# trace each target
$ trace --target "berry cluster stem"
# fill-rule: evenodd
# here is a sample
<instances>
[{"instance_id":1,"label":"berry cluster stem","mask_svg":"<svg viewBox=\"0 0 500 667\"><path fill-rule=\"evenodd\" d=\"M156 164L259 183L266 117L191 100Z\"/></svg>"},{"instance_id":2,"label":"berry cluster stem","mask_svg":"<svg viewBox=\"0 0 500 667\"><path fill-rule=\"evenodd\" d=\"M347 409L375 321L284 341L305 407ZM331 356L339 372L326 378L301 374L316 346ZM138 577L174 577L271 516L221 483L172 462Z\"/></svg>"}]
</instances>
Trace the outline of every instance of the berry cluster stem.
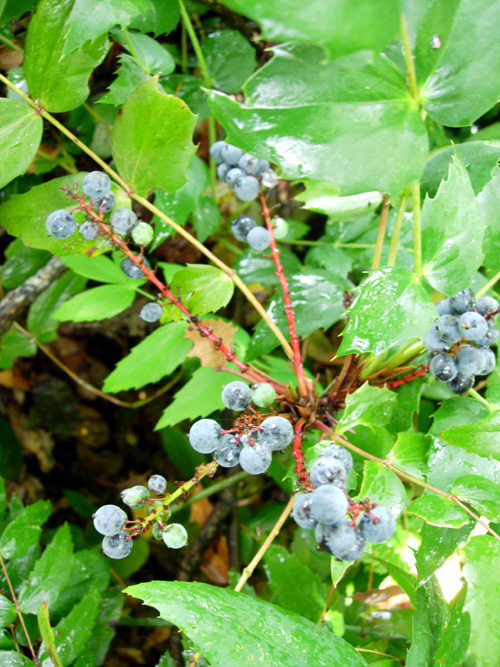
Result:
<instances>
[{"instance_id":1,"label":"berry cluster stem","mask_svg":"<svg viewBox=\"0 0 500 667\"><path fill-rule=\"evenodd\" d=\"M282 265L280 259L280 251L277 247L273 231L273 227L270 212L267 204L266 197L261 191L259 196L262 206L263 215L267 229L270 235L270 245L277 275L282 289L285 313L288 323L290 342L293 352L293 360L295 372L297 379L300 396L307 399L309 395L304 370L300 346L300 340L297 334L295 320L295 316L288 287L288 282Z\"/></svg>"},{"instance_id":2,"label":"berry cluster stem","mask_svg":"<svg viewBox=\"0 0 500 667\"><path fill-rule=\"evenodd\" d=\"M302 444L304 419L300 419L295 425L295 435L292 453L292 455L295 461L295 465L294 470L297 476L297 487L302 487L311 488L311 484L309 476L307 472L305 457L302 448Z\"/></svg>"}]
</instances>

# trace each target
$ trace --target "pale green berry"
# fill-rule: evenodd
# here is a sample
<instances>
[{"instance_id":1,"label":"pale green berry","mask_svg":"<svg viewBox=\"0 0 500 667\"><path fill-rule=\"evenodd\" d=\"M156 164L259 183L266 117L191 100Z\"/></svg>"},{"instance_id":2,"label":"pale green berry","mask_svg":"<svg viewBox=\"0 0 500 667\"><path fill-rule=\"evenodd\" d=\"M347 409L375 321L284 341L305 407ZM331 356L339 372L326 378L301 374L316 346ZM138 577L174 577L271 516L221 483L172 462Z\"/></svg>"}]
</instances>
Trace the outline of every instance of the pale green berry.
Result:
<instances>
[{"instance_id":1,"label":"pale green berry","mask_svg":"<svg viewBox=\"0 0 500 667\"><path fill-rule=\"evenodd\" d=\"M167 526L165 531L163 533L162 538L167 547L177 549L184 547L188 541L188 535L186 530L182 524L174 523Z\"/></svg>"},{"instance_id":2,"label":"pale green berry","mask_svg":"<svg viewBox=\"0 0 500 667\"><path fill-rule=\"evenodd\" d=\"M154 230L152 226L145 222L140 221L132 231L132 241L138 245L146 245L150 244L153 239L154 235Z\"/></svg>"},{"instance_id":3,"label":"pale green berry","mask_svg":"<svg viewBox=\"0 0 500 667\"><path fill-rule=\"evenodd\" d=\"M288 233L289 227L288 222L282 218L276 216L273 220L273 234L275 239L282 239L286 237Z\"/></svg>"},{"instance_id":4,"label":"pale green berry","mask_svg":"<svg viewBox=\"0 0 500 667\"><path fill-rule=\"evenodd\" d=\"M259 407L265 408L271 405L275 401L276 397L276 393L274 389L271 384L265 383L257 383L252 386L252 402Z\"/></svg>"},{"instance_id":5,"label":"pale green berry","mask_svg":"<svg viewBox=\"0 0 500 667\"><path fill-rule=\"evenodd\" d=\"M149 491L146 487L139 485L126 489L121 492L121 496L122 502L133 509L139 509L144 507L145 505L144 501L148 499L150 495Z\"/></svg>"}]
</instances>

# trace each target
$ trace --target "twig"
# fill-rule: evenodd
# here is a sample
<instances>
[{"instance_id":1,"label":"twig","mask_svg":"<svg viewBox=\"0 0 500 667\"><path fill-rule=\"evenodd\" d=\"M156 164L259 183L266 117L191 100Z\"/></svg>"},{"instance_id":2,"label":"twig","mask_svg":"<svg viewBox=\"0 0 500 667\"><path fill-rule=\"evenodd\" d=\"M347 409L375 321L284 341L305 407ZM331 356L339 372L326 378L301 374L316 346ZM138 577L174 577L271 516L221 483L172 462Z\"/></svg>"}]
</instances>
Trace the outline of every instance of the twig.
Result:
<instances>
[{"instance_id":1,"label":"twig","mask_svg":"<svg viewBox=\"0 0 500 667\"><path fill-rule=\"evenodd\" d=\"M331 601L331 599L336 588L336 584L332 582L327 598L324 609L318 621L318 625L321 625L325 618Z\"/></svg>"}]
</instances>

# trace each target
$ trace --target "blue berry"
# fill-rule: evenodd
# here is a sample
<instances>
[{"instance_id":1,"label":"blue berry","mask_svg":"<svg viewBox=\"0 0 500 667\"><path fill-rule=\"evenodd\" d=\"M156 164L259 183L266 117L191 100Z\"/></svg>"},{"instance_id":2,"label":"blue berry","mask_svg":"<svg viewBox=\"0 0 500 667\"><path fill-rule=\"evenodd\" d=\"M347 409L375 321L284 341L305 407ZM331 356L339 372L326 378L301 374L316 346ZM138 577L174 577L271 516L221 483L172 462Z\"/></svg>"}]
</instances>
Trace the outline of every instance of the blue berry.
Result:
<instances>
[{"instance_id":1,"label":"blue berry","mask_svg":"<svg viewBox=\"0 0 500 667\"><path fill-rule=\"evenodd\" d=\"M126 489L122 491L120 495L123 503L132 508L133 509L139 509L145 507L145 501L150 497L149 490L145 486L137 485Z\"/></svg>"},{"instance_id":2,"label":"blue berry","mask_svg":"<svg viewBox=\"0 0 500 667\"><path fill-rule=\"evenodd\" d=\"M244 411L251 401L252 396L250 387L241 381L233 381L224 387L221 398L224 405L229 409L236 411Z\"/></svg>"},{"instance_id":3,"label":"blue berry","mask_svg":"<svg viewBox=\"0 0 500 667\"><path fill-rule=\"evenodd\" d=\"M490 374L493 370L496 364L496 356L494 352L490 349L486 347L482 348L478 348L483 352L485 362L485 366L483 371L477 375L485 376Z\"/></svg>"},{"instance_id":4,"label":"blue berry","mask_svg":"<svg viewBox=\"0 0 500 667\"><path fill-rule=\"evenodd\" d=\"M110 222L114 233L123 236L131 233L137 224L138 220L136 214L130 209L123 208L115 211L111 217Z\"/></svg>"},{"instance_id":5,"label":"blue berry","mask_svg":"<svg viewBox=\"0 0 500 667\"><path fill-rule=\"evenodd\" d=\"M241 451L242 451L244 445L248 445L249 441L248 437L244 435L239 439L235 436L231 434L227 434L223 436L221 441L214 453L214 460L223 467L228 468L238 465Z\"/></svg>"},{"instance_id":6,"label":"blue berry","mask_svg":"<svg viewBox=\"0 0 500 667\"><path fill-rule=\"evenodd\" d=\"M224 162L223 162L217 166L217 176L221 181L225 182L228 173L231 169L231 166Z\"/></svg>"},{"instance_id":7,"label":"blue berry","mask_svg":"<svg viewBox=\"0 0 500 667\"><path fill-rule=\"evenodd\" d=\"M472 342L479 342L487 334L488 326L486 321L483 316L475 312L467 312L460 316L459 325L459 329L463 337Z\"/></svg>"},{"instance_id":8,"label":"blue berry","mask_svg":"<svg viewBox=\"0 0 500 667\"><path fill-rule=\"evenodd\" d=\"M128 556L132 549L133 544L132 539L127 539L128 535L124 530L112 536L105 536L102 542L102 550L105 555L113 559L122 559Z\"/></svg>"},{"instance_id":9,"label":"blue berry","mask_svg":"<svg viewBox=\"0 0 500 667\"><path fill-rule=\"evenodd\" d=\"M457 375L458 371L457 363L454 357L442 353L433 357L430 363L430 373L438 380L447 382L453 379Z\"/></svg>"},{"instance_id":10,"label":"blue berry","mask_svg":"<svg viewBox=\"0 0 500 667\"><path fill-rule=\"evenodd\" d=\"M453 315L461 315L466 312L474 310L475 304L475 298L471 288L467 288L460 292L455 296L449 298L449 304L450 310Z\"/></svg>"},{"instance_id":11,"label":"blue berry","mask_svg":"<svg viewBox=\"0 0 500 667\"><path fill-rule=\"evenodd\" d=\"M270 164L267 160L263 159L259 159L259 166L255 176L259 177L261 176L263 172L269 170L270 166Z\"/></svg>"},{"instance_id":12,"label":"blue berry","mask_svg":"<svg viewBox=\"0 0 500 667\"><path fill-rule=\"evenodd\" d=\"M156 474L150 477L148 481L148 489L152 492L156 494L162 494L166 491L167 481L162 475Z\"/></svg>"},{"instance_id":13,"label":"blue berry","mask_svg":"<svg viewBox=\"0 0 500 667\"><path fill-rule=\"evenodd\" d=\"M469 376L478 374L479 375L483 373L486 363L486 359L482 348L468 347L464 347L457 353L457 362L458 370L462 375ZM449 381L454 378L448 378Z\"/></svg>"},{"instance_id":14,"label":"blue berry","mask_svg":"<svg viewBox=\"0 0 500 667\"><path fill-rule=\"evenodd\" d=\"M76 222L73 216L63 209L62 209L51 212L45 222L46 229L48 234L59 240L65 239L72 235L76 228Z\"/></svg>"},{"instance_id":15,"label":"blue berry","mask_svg":"<svg viewBox=\"0 0 500 667\"><path fill-rule=\"evenodd\" d=\"M221 149L221 156L225 163L229 165L237 165L240 158L243 154L242 150L230 144L225 143Z\"/></svg>"},{"instance_id":16,"label":"blue berry","mask_svg":"<svg viewBox=\"0 0 500 667\"><path fill-rule=\"evenodd\" d=\"M163 311L161 305L155 302L150 303L146 304L141 308L139 315L141 319L147 322L155 322L160 320Z\"/></svg>"},{"instance_id":17,"label":"blue berry","mask_svg":"<svg viewBox=\"0 0 500 667\"><path fill-rule=\"evenodd\" d=\"M474 376L464 376L462 373L458 372L454 379L446 383L448 387L453 393L459 394L463 394L467 392L473 385L475 380Z\"/></svg>"},{"instance_id":18,"label":"blue berry","mask_svg":"<svg viewBox=\"0 0 500 667\"><path fill-rule=\"evenodd\" d=\"M338 558L343 561L354 561L359 559L364 553L366 549L366 543L362 536L360 535L358 531L355 531L355 541L353 547L349 551Z\"/></svg>"},{"instance_id":19,"label":"blue berry","mask_svg":"<svg viewBox=\"0 0 500 667\"><path fill-rule=\"evenodd\" d=\"M82 183L82 187L83 191L90 199L95 200L105 197L111 191L111 182L109 176L103 172L97 171L92 171L86 175Z\"/></svg>"},{"instance_id":20,"label":"blue berry","mask_svg":"<svg viewBox=\"0 0 500 667\"><path fill-rule=\"evenodd\" d=\"M431 327L429 332L423 340L423 344L427 349L430 352L442 351L446 349L446 345L439 337L437 329L437 324L438 320L436 320Z\"/></svg>"},{"instance_id":21,"label":"blue berry","mask_svg":"<svg viewBox=\"0 0 500 667\"><path fill-rule=\"evenodd\" d=\"M79 227L79 231L86 240L92 241L97 239L100 235L100 230L99 225L95 223L90 221L86 221Z\"/></svg>"},{"instance_id":22,"label":"blue berry","mask_svg":"<svg viewBox=\"0 0 500 667\"><path fill-rule=\"evenodd\" d=\"M343 520L338 523L333 525L326 525L318 523L315 530L315 536L318 547L326 548L334 557L341 558L354 547L356 535L355 530L347 521Z\"/></svg>"},{"instance_id":23,"label":"blue berry","mask_svg":"<svg viewBox=\"0 0 500 667\"><path fill-rule=\"evenodd\" d=\"M100 208L102 207L102 213L107 213L111 211L114 207L115 203L115 198L112 192L109 192L108 194L101 198L93 200L93 207L95 211L100 212Z\"/></svg>"},{"instance_id":24,"label":"blue berry","mask_svg":"<svg viewBox=\"0 0 500 667\"><path fill-rule=\"evenodd\" d=\"M316 487L325 484L333 484L345 490L346 484L347 474L346 470L340 461L334 458L328 457L320 457L311 465L310 474L311 483Z\"/></svg>"},{"instance_id":25,"label":"blue berry","mask_svg":"<svg viewBox=\"0 0 500 667\"><path fill-rule=\"evenodd\" d=\"M226 174L225 181L230 187L234 188L237 180L245 175L241 168L236 167L232 167Z\"/></svg>"},{"instance_id":26,"label":"blue berry","mask_svg":"<svg viewBox=\"0 0 500 667\"><path fill-rule=\"evenodd\" d=\"M245 201L252 201L257 198L260 190L260 186L259 182L255 177L251 176L244 176L236 181L234 189L237 196L240 200Z\"/></svg>"},{"instance_id":27,"label":"blue berry","mask_svg":"<svg viewBox=\"0 0 500 667\"><path fill-rule=\"evenodd\" d=\"M359 524L359 531L361 536L366 540L373 543L380 543L385 542L391 538L394 534L396 529L396 522L391 512L384 508L379 506L371 510L370 514L365 514L362 518Z\"/></svg>"},{"instance_id":28,"label":"blue berry","mask_svg":"<svg viewBox=\"0 0 500 667\"><path fill-rule=\"evenodd\" d=\"M492 317L497 315L500 306L497 300L492 297L487 296L483 296L477 300L476 304L476 308L477 312L484 316Z\"/></svg>"},{"instance_id":29,"label":"blue berry","mask_svg":"<svg viewBox=\"0 0 500 667\"><path fill-rule=\"evenodd\" d=\"M268 383L262 382L253 385L251 389L252 402L259 407L265 408L271 405L275 401L276 397L276 392L272 385Z\"/></svg>"},{"instance_id":30,"label":"blue berry","mask_svg":"<svg viewBox=\"0 0 500 667\"><path fill-rule=\"evenodd\" d=\"M261 474L267 471L272 461L272 451L265 445L257 442L252 446L248 445L243 448L240 454L239 462L242 469L246 472L253 475Z\"/></svg>"},{"instance_id":31,"label":"blue berry","mask_svg":"<svg viewBox=\"0 0 500 667\"><path fill-rule=\"evenodd\" d=\"M449 299L445 299L439 301L436 306L437 311L439 315L451 314L450 306L450 302Z\"/></svg>"},{"instance_id":32,"label":"blue berry","mask_svg":"<svg viewBox=\"0 0 500 667\"><path fill-rule=\"evenodd\" d=\"M247 215L242 215L234 219L231 223L231 230L235 238L239 241L245 242L249 231L257 226L256 221L251 217Z\"/></svg>"},{"instance_id":33,"label":"blue berry","mask_svg":"<svg viewBox=\"0 0 500 667\"><path fill-rule=\"evenodd\" d=\"M316 488L311 495L311 516L319 523L327 525L333 525L342 520L346 513L348 508L348 501L344 492L337 486L333 484L325 484Z\"/></svg>"},{"instance_id":34,"label":"blue berry","mask_svg":"<svg viewBox=\"0 0 500 667\"><path fill-rule=\"evenodd\" d=\"M488 319L487 324L488 330L484 337L479 341L478 340L478 345L485 347L489 347L495 344L499 337L499 331L494 320L495 319Z\"/></svg>"},{"instance_id":35,"label":"blue berry","mask_svg":"<svg viewBox=\"0 0 500 667\"><path fill-rule=\"evenodd\" d=\"M246 153L244 153L240 158L238 162L238 167L242 170L247 174L252 175L256 175L259 170L261 166L259 158Z\"/></svg>"},{"instance_id":36,"label":"blue berry","mask_svg":"<svg viewBox=\"0 0 500 667\"><path fill-rule=\"evenodd\" d=\"M250 247L255 250L260 251L264 250L270 246L271 237L267 229L263 227L256 227L251 229L246 238L246 240Z\"/></svg>"},{"instance_id":37,"label":"blue berry","mask_svg":"<svg viewBox=\"0 0 500 667\"><path fill-rule=\"evenodd\" d=\"M115 505L104 505L97 510L93 517L94 526L97 532L105 536L111 536L117 534L121 529L127 519L127 513L119 507Z\"/></svg>"},{"instance_id":38,"label":"blue berry","mask_svg":"<svg viewBox=\"0 0 500 667\"><path fill-rule=\"evenodd\" d=\"M191 428L188 435L189 441L193 449L198 452L204 454L212 453L220 446L222 438L221 427L217 422L211 419L201 419L194 423Z\"/></svg>"},{"instance_id":39,"label":"blue berry","mask_svg":"<svg viewBox=\"0 0 500 667\"><path fill-rule=\"evenodd\" d=\"M295 496L293 509L291 515L292 517L299 526L306 529L314 529L318 523L311 515L311 505L312 493L300 493Z\"/></svg>"},{"instance_id":40,"label":"blue berry","mask_svg":"<svg viewBox=\"0 0 500 667\"><path fill-rule=\"evenodd\" d=\"M219 163L223 162L223 158L221 153L222 149L226 142L221 141L217 141L209 148L210 156L214 162Z\"/></svg>"},{"instance_id":41,"label":"blue berry","mask_svg":"<svg viewBox=\"0 0 500 667\"><path fill-rule=\"evenodd\" d=\"M459 330L457 318L452 315L448 315L444 314L436 321L436 332L441 341L448 345L452 345L460 340L463 334L461 329Z\"/></svg>"},{"instance_id":42,"label":"blue berry","mask_svg":"<svg viewBox=\"0 0 500 667\"><path fill-rule=\"evenodd\" d=\"M318 444L322 444L325 443L330 445L326 449L322 451L320 456L325 458L330 457L338 460L342 464L348 474L353 467L353 458L350 452L346 448L336 444L329 444L328 441L321 441L323 442Z\"/></svg>"},{"instance_id":43,"label":"blue berry","mask_svg":"<svg viewBox=\"0 0 500 667\"><path fill-rule=\"evenodd\" d=\"M290 422L285 418L277 416L273 416L264 420L261 424L262 430L259 434L259 442L266 445L268 447L273 451L280 451L284 449L292 442L294 434L293 428Z\"/></svg>"},{"instance_id":44,"label":"blue berry","mask_svg":"<svg viewBox=\"0 0 500 667\"><path fill-rule=\"evenodd\" d=\"M144 278L144 274L143 269L138 266L128 257L127 257L121 262L120 266L124 274L128 277L134 279ZM147 264L145 258L143 261L146 266Z\"/></svg>"}]
</instances>

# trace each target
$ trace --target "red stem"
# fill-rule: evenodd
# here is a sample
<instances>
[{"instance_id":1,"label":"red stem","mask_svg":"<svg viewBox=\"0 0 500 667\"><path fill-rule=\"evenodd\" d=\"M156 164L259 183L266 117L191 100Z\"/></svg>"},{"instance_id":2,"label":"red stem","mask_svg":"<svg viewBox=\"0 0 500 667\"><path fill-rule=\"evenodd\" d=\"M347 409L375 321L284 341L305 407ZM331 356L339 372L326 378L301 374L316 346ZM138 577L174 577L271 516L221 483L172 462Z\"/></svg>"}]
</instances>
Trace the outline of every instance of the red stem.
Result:
<instances>
[{"instance_id":1,"label":"red stem","mask_svg":"<svg viewBox=\"0 0 500 667\"><path fill-rule=\"evenodd\" d=\"M387 384L387 386L390 390L396 388L401 385L406 384L419 377L425 374L429 370L429 366L424 366L424 367L402 378L393 381Z\"/></svg>"},{"instance_id":2,"label":"red stem","mask_svg":"<svg viewBox=\"0 0 500 667\"><path fill-rule=\"evenodd\" d=\"M292 454L295 461L295 465L294 470L297 476L297 485L299 488L304 487L308 490L312 488L310 479L306 469L306 463L304 454L302 448L302 441L303 433L302 431L304 423L304 419L299 419L295 426L295 435Z\"/></svg>"},{"instance_id":3,"label":"red stem","mask_svg":"<svg viewBox=\"0 0 500 667\"><path fill-rule=\"evenodd\" d=\"M267 205L266 197L261 191L259 195L262 205L263 215L270 237L270 245L272 252L272 256L276 269L276 274L278 277L282 288L285 314L288 321L288 325L290 341L293 352L293 361L300 394L303 398L307 398L308 394L307 385L304 373L303 362L300 347L300 341L296 331L295 317L288 287L288 283L280 259L280 250L277 248L274 236L272 222L269 209Z\"/></svg>"}]
</instances>

